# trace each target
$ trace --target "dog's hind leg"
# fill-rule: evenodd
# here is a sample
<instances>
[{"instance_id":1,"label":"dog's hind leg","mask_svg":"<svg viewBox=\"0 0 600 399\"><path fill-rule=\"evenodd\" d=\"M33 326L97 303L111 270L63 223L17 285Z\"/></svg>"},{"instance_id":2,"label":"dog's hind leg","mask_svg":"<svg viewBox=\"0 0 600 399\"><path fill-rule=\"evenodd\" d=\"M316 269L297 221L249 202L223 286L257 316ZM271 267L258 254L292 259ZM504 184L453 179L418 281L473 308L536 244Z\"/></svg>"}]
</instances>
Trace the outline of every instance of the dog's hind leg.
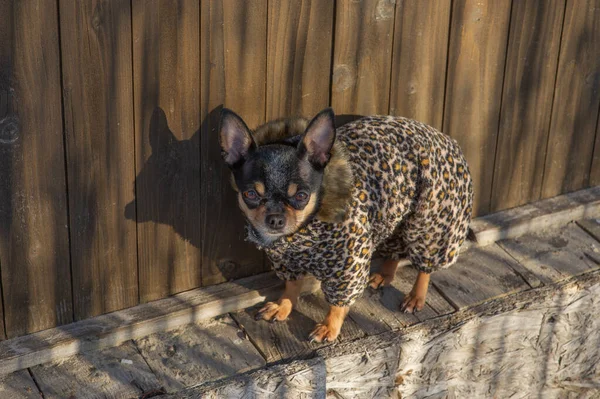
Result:
<instances>
[{"instance_id":1,"label":"dog's hind leg","mask_svg":"<svg viewBox=\"0 0 600 399\"><path fill-rule=\"evenodd\" d=\"M283 321L287 319L293 308L297 303L300 294L302 289L302 279L291 281L286 281L285 286L285 290L277 302L268 302L259 310L255 316L256 321L261 319L274 322L277 321Z\"/></svg>"},{"instance_id":2,"label":"dog's hind leg","mask_svg":"<svg viewBox=\"0 0 600 399\"><path fill-rule=\"evenodd\" d=\"M374 289L389 285L393 280L400 260L387 259L384 263L379 271L371 274L369 282L369 286Z\"/></svg>"}]
</instances>

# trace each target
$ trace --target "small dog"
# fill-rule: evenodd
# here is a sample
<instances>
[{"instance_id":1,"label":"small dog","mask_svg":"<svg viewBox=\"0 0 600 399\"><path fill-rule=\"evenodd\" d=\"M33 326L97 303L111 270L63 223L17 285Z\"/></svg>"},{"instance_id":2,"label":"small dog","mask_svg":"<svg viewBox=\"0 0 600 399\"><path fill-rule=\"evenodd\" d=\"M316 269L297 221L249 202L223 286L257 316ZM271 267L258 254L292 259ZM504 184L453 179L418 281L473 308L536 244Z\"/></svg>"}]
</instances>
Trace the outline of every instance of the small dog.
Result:
<instances>
[{"instance_id":1,"label":"small dog","mask_svg":"<svg viewBox=\"0 0 600 399\"><path fill-rule=\"evenodd\" d=\"M310 121L300 118L275 120L251 131L240 117L230 110L223 108L219 133L223 159L232 171L232 185L238 193L238 203L248 221L247 229L248 239L267 252L278 277L286 281L285 290L278 302L268 302L257 314L257 319L283 321L288 317L300 294L302 277L308 272L320 280L325 297L331 306L325 320L317 325L309 337L313 342L335 341L351 304L360 296L368 285L376 289L393 281L399 259L407 257L420 272L411 291L405 298L401 309L410 312L421 310L425 303L430 273L453 264L463 243L469 234L473 194L471 176L465 159L456 141L427 125L403 117L381 116L365 117L335 129L333 110L324 109ZM370 260L375 250L387 259L380 271L369 276Z\"/></svg>"}]
</instances>

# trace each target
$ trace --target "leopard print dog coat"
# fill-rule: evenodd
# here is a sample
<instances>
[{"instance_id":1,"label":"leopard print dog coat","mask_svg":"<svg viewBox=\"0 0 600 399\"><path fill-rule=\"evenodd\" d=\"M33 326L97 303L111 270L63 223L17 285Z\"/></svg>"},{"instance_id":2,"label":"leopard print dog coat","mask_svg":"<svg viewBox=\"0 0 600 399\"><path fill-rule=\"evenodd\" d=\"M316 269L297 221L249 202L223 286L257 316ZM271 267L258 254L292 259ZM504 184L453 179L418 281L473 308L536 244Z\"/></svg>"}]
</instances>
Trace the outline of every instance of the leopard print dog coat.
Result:
<instances>
[{"instance_id":1,"label":"leopard print dog coat","mask_svg":"<svg viewBox=\"0 0 600 399\"><path fill-rule=\"evenodd\" d=\"M418 270L428 273L450 266L456 261L459 249L466 237L471 216L473 194L471 176L465 159L456 141L427 125L406 118L386 116L372 116L360 119L336 129L337 139L345 145L355 181L344 221L337 223L325 222L316 218L293 234L280 238L264 249L272 262L276 274L283 280L296 280L309 272L322 282L322 289L328 302L336 306L349 306L362 294L368 283L371 256L377 250L384 258L397 259L407 257Z\"/></svg>"}]
</instances>

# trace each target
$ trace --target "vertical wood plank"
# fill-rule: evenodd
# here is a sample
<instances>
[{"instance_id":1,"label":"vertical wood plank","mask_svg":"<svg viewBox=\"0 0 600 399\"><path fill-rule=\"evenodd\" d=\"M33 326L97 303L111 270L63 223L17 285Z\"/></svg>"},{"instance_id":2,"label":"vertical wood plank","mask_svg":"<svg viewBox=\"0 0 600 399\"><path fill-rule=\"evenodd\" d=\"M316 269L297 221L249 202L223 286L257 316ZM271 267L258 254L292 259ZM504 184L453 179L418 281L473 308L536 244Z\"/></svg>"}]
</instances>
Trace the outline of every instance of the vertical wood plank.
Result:
<instances>
[{"instance_id":1,"label":"vertical wood plank","mask_svg":"<svg viewBox=\"0 0 600 399\"><path fill-rule=\"evenodd\" d=\"M331 102L337 114L360 114L364 115L389 113L390 81L392 47L394 23L394 2L390 0L367 0L361 1L341 0L336 2L336 16L332 94Z\"/></svg>"},{"instance_id":2,"label":"vertical wood plank","mask_svg":"<svg viewBox=\"0 0 600 399\"><path fill-rule=\"evenodd\" d=\"M3 298L4 298L1 283L0 285L0 340L2 340L6 339L5 327L4 320L4 314L3 307L4 309ZM0 277L2 274L2 265L0 260ZM0 112L2 112L1 108Z\"/></svg>"},{"instance_id":3,"label":"vertical wood plank","mask_svg":"<svg viewBox=\"0 0 600 399\"><path fill-rule=\"evenodd\" d=\"M474 182L475 200L474 211L478 216L489 212L492 182L501 99L511 2L510 0L485 1L477 0L455 0L453 4L451 27L443 127L445 131L459 142L469 163Z\"/></svg>"},{"instance_id":4,"label":"vertical wood plank","mask_svg":"<svg viewBox=\"0 0 600 399\"><path fill-rule=\"evenodd\" d=\"M432 0L403 0L396 3L396 11L394 35L392 70L392 78L390 98L390 114L408 117L424 122L438 129L442 129L442 119L443 115L449 27L450 22L451 0L440 1Z\"/></svg>"},{"instance_id":5,"label":"vertical wood plank","mask_svg":"<svg viewBox=\"0 0 600 399\"><path fill-rule=\"evenodd\" d=\"M124 213L125 206L134 199L133 183L135 178L134 149L132 74L131 57L131 26L130 3L117 0L102 2L94 0L76 1L60 0L60 11L65 119L69 197L74 313L77 320L133 306L138 303L137 248L135 220L126 220Z\"/></svg>"},{"instance_id":6,"label":"vertical wood plank","mask_svg":"<svg viewBox=\"0 0 600 399\"><path fill-rule=\"evenodd\" d=\"M596 130L596 138L593 157L591 166L590 175L590 186L595 186L600 185L600 109L599 113Z\"/></svg>"},{"instance_id":7,"label":"vertical wood plank","mask_svg":"<svg viewBox=\"0 0 600 399\"><path fill-rule=\"evenodd\" d=\"M268 18L266 120L295 115L310 117L329 105L329 84L331 61L334 1L293 0L275 0L268 3Z\"/></svg>"},{"instance_id":8,"label":"vertical wood plank","mask_svg":"<svg viewBox=\"0 0 600 399\"><path fill-rule=\"evenodd\" d=\"M136 181L140 299L145 302L196 287L201 286L200 227L200 160L199 137L200 115L199 96L199 2L192 0L155 0L149 1L135 0L133 4L133 45L136 151L137 176ZM133 213L133 205L128 210Z\"/></svg>"},{"instance_id":9,"label":"vertical wood plank","mask_svg":"<svg viewBox=\"0 0 600 399\"><path fill-rule=\"evenodd\" d=\"M67 208L62 121L57 3L52 1L34 1L18 2L3 0L0 4L0 13L3 17L0 26L0 199L0 250L6 329L9 338L67 323L72 321L71 280L69 265L69 239L67 225Z\"/></svg>"},{"instance_id":10,"label":"vertical wood plank","mask_svg":"<svg viewBox=\"0 0 600 399\"><path fill-rule=\"evenodd\" d=\"M542 180L550 121L564 10L565 0L543 1L526 0L513 2L503 94L497 152L494 170L491 210L497 211L525 204L539 199L541 194Z\"/></svg>"},{"instance_id":11,"label":"vertical wood plank","mask_svg":"<svg viewBox=\"0 0 600 399\"><path fill-rule=\"evenodd\" d=\"M589 0L575 1L569 0L566 7L559 60L549 138L549 142L545 165L542 193L542 197L546 198L586 187L590 184L590 165L592 160L597 118L600 101L600 0Z\"/></svg>"},{"instance_id":12,"label":"vertical wood plank","mask_svg":"<svg viewBox=\"0 0 600 399\"><path fill-rule=\"evenodd\" d=\"M265 120L267 1L263 0L239 2L235 0L211 0L202 2L202 15L201 34L202 39L201 64L201 114L203 119L201 135L201 160L202 204L200 208L203 234L202 251L203 285L209 285L265 271L263 256L253 245L244 241L245 234L243 218L237 204L236 196L229 183L229 171L221 159L218 138L219 116L222 105L232 109L244 118L249 127L254 128Z\"/></svg>"}]
</instances>

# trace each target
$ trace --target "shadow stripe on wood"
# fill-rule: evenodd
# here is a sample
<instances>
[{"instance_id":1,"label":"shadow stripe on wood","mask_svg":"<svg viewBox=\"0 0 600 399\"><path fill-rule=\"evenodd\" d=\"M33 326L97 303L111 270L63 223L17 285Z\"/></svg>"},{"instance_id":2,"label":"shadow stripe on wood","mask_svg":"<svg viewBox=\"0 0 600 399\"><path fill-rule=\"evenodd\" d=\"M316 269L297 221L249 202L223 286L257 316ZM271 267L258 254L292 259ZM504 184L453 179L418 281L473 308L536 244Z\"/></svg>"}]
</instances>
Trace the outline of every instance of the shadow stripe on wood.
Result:
<instances>
[{"instance_id":1,"label":"shadow stripe on wood","mask_svg":"<svg viewBox=\"0 0 600 399\"><path fill-rule=\"evenodd\" d=\"M597 119L600 103L600 91L598 87L600 72L600 58L597 53L600 46L600 26L598 22L600 10L600 0L583 0L579 1L567 0L562 37L549 137L549 142L544 171L542 197L546 198L566 192L588 187L590 182L590 167L592 163Z\"/></svg>"},{"instance_id":2,"label":"shadow stripe on wood","mask_svg":"<svg viewBox=\"0 0 600 399\"><path fill-rule=\"evenodd\" d=\"M539 199L541 195L543 173L549 130L565 4L565 0L555 0L540 2L533 0L513 1L506 66L503 89L497 152L494 167L491 208L492 212L517 206Z\"/></svg>"}]
</instances>

